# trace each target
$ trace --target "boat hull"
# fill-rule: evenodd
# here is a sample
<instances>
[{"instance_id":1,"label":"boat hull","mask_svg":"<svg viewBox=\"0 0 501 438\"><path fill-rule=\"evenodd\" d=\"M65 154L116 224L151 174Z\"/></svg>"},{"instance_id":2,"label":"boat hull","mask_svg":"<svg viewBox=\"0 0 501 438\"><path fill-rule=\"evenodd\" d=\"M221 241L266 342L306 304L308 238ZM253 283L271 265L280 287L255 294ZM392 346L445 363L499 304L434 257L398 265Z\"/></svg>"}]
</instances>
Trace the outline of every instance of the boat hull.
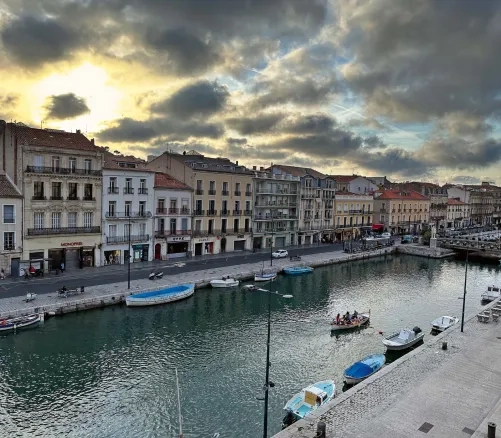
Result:
<instances>
[{"instance_id":1,"label":"boat hull","mask_svg":"<svg viewBox=\"0 0 501 438\"><path fill-rule=\"evenodd\" d=\"M440 333L452 327L459 322L459 319L455 317L441 317L436 320L431 323L432 328L432 332ZM448 320L444 320L444 318L450 319Z\"/></svg>"},{"instance_id":2,"label":"boat hull","mask_svg":"<svg viewBox=\"0 0 501 438\"><path fill-rule=\"evenodd\" d=\"M336 386L333 380L328 380L315 383L312 386L320 389L327 394L327 398L323 401L321 405L306 405L303 403L304 397L304 392L307 388L304 389L289 400L284 407L285 411L293 415L295 421L296 421L305 417L320 407L323 406L336 396Z\"/></svg>"},{"instance_id":3,"label":"boat hull","mask_svg":"<svg viewBox=\"0 0 501 438\"><path fill-rule=\"evenodd\" d=\"M264 275L260 275L256 274L254 278L254 281L257 282L262 282L271 281L275 279L276 279L277 275L275 272L274 274Z\"/></svg>"},{"instance_id":4,"label":"boat hull","mask_svg":"<svg viewBox=\"0 0 501 438\"><path fill-rule=\"evenodd\" d=\"M331 323L331 331L335 332L348 331L358 328L366 326L370 321L370 315L365 313L359 315L364 318L357 323L353 324L346 325L348 324L338 325Z\"/></svg>"},{"instance_id":5,"label":"boat hull","mask_svg":"<svg viewBox=\"0 0 501 438\"><path fill-rule=\"evenodd\" d=\"M37 326L44 321L44 314L34 314L32 315L28 315L24 317L21 317L9 319L5 319L0 321L0 332L8 332L23 329L29 328L33 328Z\"/></svg>"},{"instance_id":6,"label":"boat hull","mask_svg":"<svg viewBox=\"0 0 501 438\"><path fill-rule=\"evenodd\" d=\"M239 281L237 280L232 281L230 282L222 280L214 280L210 282L210 283L213 288L229 288L236 287L239 285Z\"/></svg>"},{"instance_id":7,"label":"boat hull","mask_svg":"<svg viewBox=\"0 0 501 438\"><path fill-rule=\"evenodd\" d=\"M349 385L354 385L368 378L374 374L382 368L386 360L385 356L381 354L371 355L355 363L345 370L344 374L344 378L345 382ZM361 366L363 366L363 371L361 371L356 369Z\"/></svg>"},{"instance_id":8,"label":"boat hull","mask_svg":"<svg viewBox=\"0 0 501 438\"><path fill-rule=\"evenodd\" d=\"M393 343L392 341L388 341L387 339L383 340L383 343L387 349L387 350L394 351L398 351L405 350L412 347L413 346L423 340L424 336L424 333L420 333L416 338L409 342L404 344Z\"/></svg>"},{"instance_id":9,"label":"boat hull","mask_svg":"<svg viewBox=\"0 0 501 438\"><path fill-rule=\"evenodd\" d=\"M178 301L189 297L194 294L195 286L194 284L185 284L183 285L179 285L167 287L167 288L155 291L147 292L131 295L126 298L126 305L129 307L139 307L163 304Z\"/></svg>"},{"instance_id":10,"label":"boat hull","mask_svg":"<svg viewBox=\"0 0 501 438\"><path fill-rule=\"evenodd\" d=\"M292 275L295 276L307 274L313 272L313 268L308 267L304 268L300 268L294 267L292 268L284 268L283 270L284 274L288 275Z\"/></svg>"}]
</instances>

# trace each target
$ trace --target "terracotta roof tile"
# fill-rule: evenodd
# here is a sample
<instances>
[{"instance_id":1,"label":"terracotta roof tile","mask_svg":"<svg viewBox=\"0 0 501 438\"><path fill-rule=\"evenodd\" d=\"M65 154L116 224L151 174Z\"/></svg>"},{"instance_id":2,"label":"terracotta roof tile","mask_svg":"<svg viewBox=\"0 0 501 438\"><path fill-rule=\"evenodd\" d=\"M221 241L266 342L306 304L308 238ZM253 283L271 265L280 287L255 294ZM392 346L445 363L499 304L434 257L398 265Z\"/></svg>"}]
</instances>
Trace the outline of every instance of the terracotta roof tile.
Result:
<instances>
[{"instance_id":1,"label":"terracotta roof tile","mask_svg":"<svg viewBox=\"0 0 501 438\"><path fill-rule=\"evenodd\" d=\"M448 200L448 204L451 205L465 205L465 203L456 199L452 198L449 198Z\"/></svg>"},{"instance_id":2,"label":"terracotta roof tile","mask_svg":"<svg viewBox=\"0 0 501 438\"><path fill-rule=\"evenodd\" d=\"M386 190L378 197L376 199L391 199L414 200L428 200L430 199L415 191L410 190L406 191L390 190Z\"/></svg>"},{"instance_id":3,"label":"terracotta roof tile","mask_svg":"<svg viewBox=\"0 0 501 438\"><path fill-rule=\"evenodd\" d=\"M17 190L17 189L8 177L4 174L0 174L0 198L21 198L23 197L19 190Z\"/></svg>"},{"instance_id":4,"label":"terracotta roof tile","mask_svg":"<svg viewBox=\"0 0 501 438\"><path fill-rule=\"evenodd\" d=\"M356 175L328 175L331 177L337 181L335 182L344 183L350 182L359 177Z\"/></svg>"},{"instance_id":5,"label":"terracotta roof tile","mask_svg":"<svg viewBox=\"0 0 501 438\"><path fill-rule=\"evenodd\" d=\"M193 191L190 187L167 174L156 172L155 175L155 183L154 188L162 188L180 190L188 190Z\"/></svg>"},{"instance_id":6,"label":"terracotta roof tile","mask_svg":"<svg viewBox=\"0 0 501 438\"><path fill-rule=\"evenodd\" d=\"M114 154L108 152L104 152L104 162L103 169L115 169L136 171L147 172L154 172L146 167L146 161L133 156L114 155ZM118 163L132 163L136 165L136 167L132 167L122 166Z\"/></svg>"}]
</instances>

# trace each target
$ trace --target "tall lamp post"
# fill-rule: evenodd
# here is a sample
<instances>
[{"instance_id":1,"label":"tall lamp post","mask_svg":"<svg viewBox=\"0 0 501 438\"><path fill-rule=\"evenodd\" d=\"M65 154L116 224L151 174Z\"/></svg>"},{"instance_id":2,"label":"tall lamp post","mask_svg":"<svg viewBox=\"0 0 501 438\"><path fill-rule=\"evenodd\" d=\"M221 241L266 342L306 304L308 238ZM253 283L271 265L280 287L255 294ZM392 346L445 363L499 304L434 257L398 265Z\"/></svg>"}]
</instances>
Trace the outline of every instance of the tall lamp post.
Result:
<instances>
[{"instance_id":1,"label":"tall lamp post","mask_svg":"<svg viewBox=\"0 0 501 438\"><path fill-rule=\"evenodd\" d=\"M257 291L264 292L268 294L268 303L267 326L267 334L266 365L266 369L264 389L265 393L263 398L258 398L258 400L264 400L264 407L263 430L263 438L268 438L268 416L269 394L269 389L274 387L276 385L269 380L270 360L270 351L271 329L271 297L272 295L281 297L287 299L293 298L293 296L288 294L279 294L278 291L274 292L271 291L271 285L273 280L269 282L269 290L259 288Z\"/></svg>"},{"instance_id":2,"label":"tall lamp post","mask_svg":"<svg viewBox=\"0 0 501 438\"><path fill-rule=\"evenodd\" d=\"M461 332L463 332L464 324L465 304L467 288L467 282L468 262L468 257L469 251L467 246L466 259L465 273L464 284L464 291L462 301L463 299L462 309L461 328Z\"/></svg>"},{"instance_id":3,"label":"tall lamp post","mask_svg":"<svg viewBox=\"0 0 501 438\"><path fill-rule=\"evenodd\" d=\"M271 229L270 248L270 266L273 266L273 246L274 228L274 220L273 213L271 213L272 226Z\"/></svg>"},{"instance_id":4,"label":"tall lamp post","mask_svg":"<svg viewBox=\"0 0 501 438\"><path fill-rule=\"evenodd\" d=\"M128 256L128 289L130 289L130 271L131 251L131 223L130 210L128 213L128 249L129 247Z\"/></svg>"}]
</instances>

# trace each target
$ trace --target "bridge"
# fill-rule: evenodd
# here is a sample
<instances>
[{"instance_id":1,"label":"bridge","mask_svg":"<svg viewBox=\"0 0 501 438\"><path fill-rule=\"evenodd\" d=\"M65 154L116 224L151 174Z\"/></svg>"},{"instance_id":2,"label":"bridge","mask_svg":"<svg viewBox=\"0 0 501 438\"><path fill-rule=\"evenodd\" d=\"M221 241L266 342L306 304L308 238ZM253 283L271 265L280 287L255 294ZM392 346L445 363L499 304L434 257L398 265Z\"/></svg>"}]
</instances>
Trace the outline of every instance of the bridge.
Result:
<instances>
[{"instance_id":1,"label":"bridge","mask_svg":"<svg viewBox=\"0 0 501 438\"><path fill-rule=\"evenodd\" d=\"M471 238L438 238L437 240L438 246L453 250L458 253L464 253L468 252L469 256L474 256L482 258L501 260L501 240L497 238L495 242L483 240L474 240Z\"/></svg>"}]
</instances>

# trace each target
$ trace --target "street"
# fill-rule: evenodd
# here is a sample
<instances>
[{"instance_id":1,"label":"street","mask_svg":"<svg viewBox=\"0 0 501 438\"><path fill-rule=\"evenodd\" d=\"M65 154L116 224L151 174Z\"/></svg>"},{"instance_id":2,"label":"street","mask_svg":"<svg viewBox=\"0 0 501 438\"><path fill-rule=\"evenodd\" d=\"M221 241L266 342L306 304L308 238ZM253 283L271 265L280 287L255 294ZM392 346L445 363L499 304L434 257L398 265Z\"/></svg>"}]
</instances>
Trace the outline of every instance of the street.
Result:
<instances>
[{"instance_id":1,"label":"street","mask_svg":"<svg viewBox=\"0 0 501 438\"><path fill-rule=\"evenodd\" d=\"M67 272L57 275L51 274L44 277L37 277L27 280L20 278L16 279L8 278L0 282L0 298L22 296L29 292L40 294L52 292L65 286L69 289L82 286L86 287L112 283L121 282L127 279L127 265L113 265L102 267L88 268ZM270 252L253 253L249 252L233 253L203 256L202 258L190 259L182 259L171 261L158 261L141 264L131 264L131 280L146 278L151 271L156 270L163 271L166 278L170 273L175 274L197 271L201 269L216 268L264 261L264 268L270 267ZM321 244L317 246L297 247L288 250L290 256L297 255L304 255L327 252L335 250L342 250L342 244Z\"/></svg>"}]
</instances>

